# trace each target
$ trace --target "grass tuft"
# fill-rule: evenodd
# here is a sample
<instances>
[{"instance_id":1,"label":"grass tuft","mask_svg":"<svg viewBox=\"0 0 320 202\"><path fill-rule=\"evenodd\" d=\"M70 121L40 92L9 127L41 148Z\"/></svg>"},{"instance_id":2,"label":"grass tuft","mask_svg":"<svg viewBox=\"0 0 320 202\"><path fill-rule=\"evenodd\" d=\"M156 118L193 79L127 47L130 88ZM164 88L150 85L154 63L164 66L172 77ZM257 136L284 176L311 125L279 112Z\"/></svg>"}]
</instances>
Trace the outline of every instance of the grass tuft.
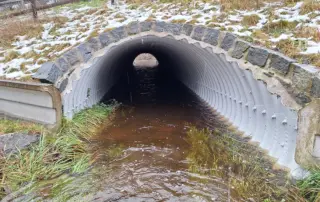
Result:
<instances>
[{"instance_id":1,"label":"grass tuft","mask_svg":"<svg viewBox=\"0 0 320 202\"><path fill-rule=\"evenodd\" d=\"M246 199L251 198L255 201L263 201L267 199L273 201L280 201L285 198L285 195L287 190L285 186L287 180L285 177L285 172L281 170L272 170L272 162L264 157L262 156L265 155L254 146L230 136L221 134L219 131L211 131L207 129L200 130L193 127L188 131L186 141L190 144L191 148L188 157L190 167L190 171L202 174L207 174L222 178L224 182L228 182L228 187L230 187L231 197L240 201L246 201ZM265 169L269 167L269 171Z\"/></svg>"},{"instance_id":2,"label":"grass tuft","mask_svg":"<svg viewBox=\"0 0 320 202\"><path fill-rule=\"evenodd\" d=\"M299 22L293 21L295 22L291 22L284 20L279 20L281 21L274 22L270 22L265 25L263 25L265 26L261 29L265 32L276 37L280 36L280 34L287 32L285 31L290 31L290 32L295 29L298 23Z\"/></svg>"},{"instance_id":3,"label":"grass tuft","mask_svg":"<svg viewBox=\"0 0 320 202\"><path fill-rule=\"evenodd\" d=\"M183 24L187 21L184 19L174 19L170 21L172 22L170 23L174 23Z\"/></svg>"},{"instance_id":4,"label":"grass tuft","mask_svg":"<svg viewBox=\"0 0 320 202\"><path fill-rule=\"evenodd\" d=\"M257 15L255 14L251 15L248 15L244 16L242 20L242 24L246 26L253 26L257 24L261 18Z\"/></svg>"},{"instance_id":5,"label":"grass tuft","mask_svg":"<svg viewBox=\"0 0 320 202\"><path fill-rule=\"evenodd\" d=\"M297 29L296 29L294 33L296 37L307 38L311 39L317 42L319 42L320 40L320 30L316 29L318 28L306 26L302 26Z\"/></svg>"},{"instance_id":6,"label":"grass tuft","mask_svg":"<svg viewBox=\"0 0 320 202\"><path fill-rule=\"evenodd\" d=\"M319 169L311 171L311 173L306 179L299 181L298 180L297 186L299 187L299 191L301 195L309 201L313 201L317 202L320 201L320 167Z\"/></svg>"},{"instance_id":7,"label":"grass tuft","mask_svg":"<svg viewBox=\"0 0 320 202\"><path fill-rule=\"evenodd\" d=\"M20 55L18 52L14 51L8 51L8 52L5 56L4 62L8 62L14 59L19 57Z\"/></svg>"},{"instance_id":8,"label":"grass tuft","mask_svg":"<svg viewBox=\"0 0 320 202\"><path fill-rule=\"evenodd\" d=\"M241 1L237 0L220 0L221 5L221 9L224 11L229 11L237 9L238 10L247 10L258 9L262 6L264 2L268 2L268 0L267 1L255 0L245 0Z\"/></svg>"},{"instance_id":9,"label":"grass tuft","mask_svg":"<svg viewBox=\"0 0 320 202\"><path fill-rule=\"evenodd\" d=\"M55 135L48 132L44 132L38 144L28 149L1 159L0 171L0 196L19 189L27 184L32 184L33 187L37 187L41 182L54 179L64 174L73 175L78 175L83 173L88 170L91 165L95 162L96 158L94 152L88 143L93 136L100 132L102 126L108 116L113 110L113 106L108 106L103 104L99 104L76 114L72 120L64 120L61 128ZM55 191L50 189L47 194L48 197L55 195L50 191ZM65 186L62 184L53 184L53 187Z\"/></svg>"},{"instance_id":10,"label":"grass tuft","mask_svg":"<svg viewBox=\"0 0 320 202\"><path fill-rule=\"evenodd\" d=\"M41 125L33 123L27 122L22 121L18 120L0 119L0 135L3 134L18 132L32 133L33 134L38 133L39 135L43 129L43 127Z\"/></svg>"},{"instance_id":11,"label":"grass tuft","mask_svg":"<svg viewBox=\"0 0 320 202\"><path fill-rule=\"evenodd\" d=\"M300 13L301 14L306 14L311 12L318 11L320 10L320 1L316 0L304 0L304 1L301 8Z\"/></svg>"}]
</instances>

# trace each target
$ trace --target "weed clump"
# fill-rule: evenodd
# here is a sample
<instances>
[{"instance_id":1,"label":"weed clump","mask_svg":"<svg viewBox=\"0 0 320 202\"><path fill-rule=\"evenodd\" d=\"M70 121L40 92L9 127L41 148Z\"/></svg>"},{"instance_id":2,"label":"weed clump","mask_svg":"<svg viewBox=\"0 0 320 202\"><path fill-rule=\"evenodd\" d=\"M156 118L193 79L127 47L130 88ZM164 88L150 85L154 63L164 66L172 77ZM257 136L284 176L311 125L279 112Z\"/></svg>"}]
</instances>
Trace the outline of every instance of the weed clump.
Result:
<instances>
[{"instance_id":1,"label":"weed clump","mask_svg":"<svg viewBox=\"0 0 320 202\"><path fill-rule=\"evenodd\" d=\"M310 38L315 41L318 42L320 41L320 32L317 28L305 26L302 26L298 28L294 33L296 37L306 38Z\"/></svg>"},{"instance_id":2,"label":"weed clump","mask_svg":"<svg viewBox=\"0 0 320 202\"><path fill-rule=\"evenodd\" d=\"M0 190L0 196L4 196L6 194L4 190L11 191L9 192L15 191L27 184L31 184L35 186L44 180L52 180L64 174L83 174L94 163L97 158L92 148L89 143L90 139L100 131L103 122L105 122L106 118L113 110L113 106L109 106L101 104L82 111L75 115L72 120L64 120L61 128L56 134L52 134L49 132L44 132L38 144L27 150L24 150L16 154L12 154L7 157L2 157L0 167L0 175L1 179ZM52 196L53 193L49 190L48 196ZM60 184L56 184L53 186L64 186Z\"/></svg>"},{"instance_id":3,"label":"weed clump","mask_svg":"<svg viewBox=\"0 0 320 202\"><path fill-rule=\"evenodd\" d=\"M306 179L298 181L297 185L299 189L300 194L309 201L316 201L314 202L320 201L320 173L319 169L317 170L315 170L311 171L311 173Z\"/></svg>"},{"instance_id":4,"label":"weed clump","mask_svg":"<svg viewBox=\"0 0 320 202\"><path fill-rule=\"evenodd\" d=\"M277 37L278 36L283 33L287 31L290 31L295 29L298 23L299 22L293 21L295 22L291 22L284 20L279 20L281 21L271 22L268 23L261 29L265 32Z\"/></svg>"},{"instance_id":5,"label":"weed clump","mask_svg":"<svg viewBox=\"0 0 320 202\"><path fill-rule=\"evenodd\" d=\"M257 24L261 18L257 15L255 14L251 15L248 15L243 17L242 22L243 25L248 26L253 26Z\"/></svg>"},{"instance_id":6,"label":"weed clump","mask_svg":"<svg viewBox=\"0 0 320 202\"><path fill-rule=\"evenodd\" d=\"M34 123L25 122L18 120L0 119L0 135L3 134L18 132L33 133L31 134L39 133L41 132L43 128L39 125Z\"/></svg>"},{"instance_id":7,"label":"weed clump","mask_svg":"<svg viewBox=\"0 0 320 202\"><path fill-rule=\"evenodd\" d=\"M170 21L172 22L170 23L174 23L183 24L187 21L184 19L174 19Z\"/></svg>"},{"instance_id":8,"label":"weed clump","mask_svg":"<svg viewBox=\"0 0 320 202\"><path fill-rule=\"evenodd\" d=\"M20 55L18 52L14 51L9 51L5 56L4 62L8 62L14 59L19 57Z\"/></svg>"},{"instance_id":9,"label":"weed clump","mask_svg":"<svg viewBox=\"0 0 320 202\"><path fill-rule=\"evenodd\" d=\"M320 10L320 1L314 0L304 0L304 1L301 8L300 13L301 14L306 14L311 12L318 11Z\"/></svg>"},{"instance_id":10,"label":"weed clump","mask_svg":"<svg viewBox=\"0 0 320 202\"><path fill-rule=\"evenodd\" d=\"M200 130L192 127L187 134L187 141L191 147L188 157L190 167L189 167L192 172L211 175L222 178L228 185L231 189L231 197L237 201L245 200L251 198L255 201L262 201L267 200L276 201L280 201L286 197L287 189L285 186L287 180L285 176L285 172L281 170L272 170L272 162L264 157L262 152L257 149L256 147L245 142L232 137L229 135L224 135L217 131L211 131L207 129Z\"/></svg>"},{"instance_id":11,"label":"weed clump","mask_svg":"<svg viewBox=\"0 0 320 202\"><path fill-rule=\"evenodd\" d=\"M221 9L224 11L237 10L247 10L258 9L262 6L264 2L268 2L269 1L251 0L245 0L241 1L237 0L222 0L220 1L221 5Z\"/></svg>"}]
</instances>

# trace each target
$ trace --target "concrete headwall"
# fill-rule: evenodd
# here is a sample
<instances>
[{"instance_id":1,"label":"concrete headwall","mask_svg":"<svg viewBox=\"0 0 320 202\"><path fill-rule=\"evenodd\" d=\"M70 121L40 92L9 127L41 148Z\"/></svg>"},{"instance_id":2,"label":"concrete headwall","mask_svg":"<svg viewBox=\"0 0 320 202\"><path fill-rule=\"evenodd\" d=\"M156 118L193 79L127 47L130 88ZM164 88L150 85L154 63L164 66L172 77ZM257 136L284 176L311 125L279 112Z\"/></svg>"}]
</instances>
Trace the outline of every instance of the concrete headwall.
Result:
<instances>
[{"instance_id":1,"label":"concrete headwall","mask_svg":"<svg viewBox=\"0 0 320 202\"><path fill-rule=\"evenodd\" d=\"M24 120L44 124L50 127L54 127L60 124L62 113L61 114L62 109L60 95L59 91L51 84L31 83L4 80L0 80L0 117L5 117Z\"/></svg>"},{"instance_id":2,"label":"concrete headwall","mask_svg":"<svg viewBox=\"0 0 320 202\"><path fill-rule=\"evenodd\" d=\"M252 137L253 141L259 142L261 147L268 150L270 155L278 159L279 164L286 166L292 170L299 169L298 163L306 167L312 164L320 164L319 159L314 157L319 140L320 128L316 125L320 122L319 113L313 111L319 109L320 87L320 72L315 67L296 63L293 59L287 57L278 52L251 44L238 38L233 34L202 26L195 26L188 24L177 24L147 21L149 22L134 22L124 27L119 27L89 40L72 49L53 62L43 64L34 77L54 84L61 91L65 116L72 117L75 112L98 103L101 99L115 83L128 65L139 53L150 53L156 57L160 64L164 62L169 62L173 68L167 70L174 75L189 88L246 135Z\"/></svg>"}]
</instances>

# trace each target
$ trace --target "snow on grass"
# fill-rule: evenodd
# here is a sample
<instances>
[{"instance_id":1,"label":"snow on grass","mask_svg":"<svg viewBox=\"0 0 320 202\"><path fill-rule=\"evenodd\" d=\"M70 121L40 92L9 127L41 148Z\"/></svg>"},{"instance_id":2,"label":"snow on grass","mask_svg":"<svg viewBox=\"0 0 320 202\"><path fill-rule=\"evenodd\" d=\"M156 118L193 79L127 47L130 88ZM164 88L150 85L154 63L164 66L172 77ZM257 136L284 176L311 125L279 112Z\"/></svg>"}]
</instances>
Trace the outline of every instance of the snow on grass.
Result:
<instances>
[{"instance_id":1,"label":"snow on grass","mask_svg":"<svg viewBox=\"0 0 320 202\"><path fill-rule=\"evenodd\" d=\"M169 22L192 22L198 25L210 25L218 29L230 31L237 35L247 37L251 37L253 41L257 41L261 44L267 43L271 43L274 48L278 42L285 39L306 41L306 50L301 50L301 54L308 54L320 52L320 44L314 41L316 39L295 37L293 31L281 34L277 37L272 37L269 33L269 41L262 41L252 35L255 30L260 30L270 21L274 22L284 20L291 22L295 21L299 22L298 26L308 26L320 29L320 11L316 11L302 15L299 14L301 9L302 2L299 2L292 6L284 6L278 2L268 4L258 10L245 11L237 10L228 13L222 12L219 4L198 2L188 5L167 3L128 5L120 1L117 5L111 5L109 0L107 3L91 2L89 4L94 6L73 4L51 9L44 12L43 15L50 17L61 16L68 19L65 23L47 22L43 25L43 31L38 37L30 38L23 36L17 36L15 41L12 43L12 47L0 53L0 77L13 78L19 79L24 76L30 76L40 67L40 63L53 60L71 48L86 40L92 35L103 32L107 29L110 29L127 24L133 21L144 21L151 17L157 20ZM248 27L242 24L243 16L257 15L260 19L256 24ZM19 57L7 62L5 59L6 55L4 52L14 51L18 53ZM24 63L27 63L23 69L19 67ZM312 13L313 18L309 18Z\"/></svg>"}]
</instances>

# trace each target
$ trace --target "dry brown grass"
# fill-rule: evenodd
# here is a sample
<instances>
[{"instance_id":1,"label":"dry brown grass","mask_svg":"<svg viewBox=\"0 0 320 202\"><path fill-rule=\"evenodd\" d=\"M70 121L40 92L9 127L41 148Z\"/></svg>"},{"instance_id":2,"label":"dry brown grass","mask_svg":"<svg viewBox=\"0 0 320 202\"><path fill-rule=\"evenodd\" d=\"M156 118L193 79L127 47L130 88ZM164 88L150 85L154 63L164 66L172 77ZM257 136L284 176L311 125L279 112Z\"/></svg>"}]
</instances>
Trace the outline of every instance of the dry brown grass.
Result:
<instances>
[{"instance_id":1,"label":"dry brown grass","mask_svg":"<svg viewBox=\"0 0 320 202\"><path fill-rule=\"evenodd\" d=\"M29 38L36 37L40 36L40 35L43 30L43 28L42 23L36 22L30 21L32 20L24 21L11 21L7 20L0 28L0 46L3 47L10 47L14 40L15 41L16 36L21 35L19 36L25 35Z\"/></svg>"},{"instance_id":2,"label":"dry brown grass","mask_svg":"<svg viewBox=\"0 0 320 202\"><path fill-rule=\"evenodd\" d=\"M291 5L296 3L302 0L284 0L284 4L287 5Z\"/></svg>"},{"instance_id":3,"label":"dry brown grass","mask_svg":"<svg viewBox=\"0 0 320 202\"><path fill-rule=\"evenodd\" d=\"M263 40L264 41L269 40L269 36L265 33L260 30L255 30L254 32L253 30L252 37Z\"/></svg>"},{"instance_id":4,"label":"dry brown grass","mask_svg":"<svg viewBox=\"0 0 320 202\"><path fill-rule=\"evenodd\" d=\"M222 13L218 16L214 16L216 15L212 16L212 22L223 22L227 19L228 15L229 14L227 14L223 12L224 13Z\"/></svg>"},{"instance_id":5,"label":"dry brown grass","mask_svg":"<svg viewBox=\"0 0 320 202\"><path fill-rule=\"evenodd\" d=\"M85 13L88 15L90 15L97 12L99 10L96 8L92 8L94 9L90 9Z\"/></svg>"},{"instance_id":6,"label":"dry brown grass","mask_svg":"<svg viewBox=\"0 0 320 202\"><path fill-rule=\"evenodd\" d=\"M138 4L145 3L149 3L152 1L150 0L126 0L126 3L131 4Z\"/></svg>"},{"instance_id":7,"label":"dry brown grass","mask_svg":"<svg viewBox=\"0 0 320 202\"><path fill-rule=\"evenodd\" d=\"M235 9L242 10L249 10L256 9L260 8L263 4L263 2L268 2L272 0L261 1L263 0L241 0L243 1L237 0L220 0L221 5L221 9L224 11L230 11Z\"/></svg>"},{"instance_id":8,"label":"dry brown grass","mask_svg":"<svg viewBox=\"0 0 320 202\"><path fill-rule=\"evenodd\" d=\"M124 14L118 13L113 17L116 18L124 18L126 16L122 15Z\"/></svg>"},{"instance_id":9,"label":"dry brown grass","mask_svg":"<svg viewBox=\"0 0 320 202\"><path fill-rule=\"evenodd\" d=\"M299 22L293 21L295 22L291 22L284 20L279 20L281 21L274 22L270 22L265 25L263 25L265 26L261 29L265 32L271 35L276 37L285 32L288 31L292 32L296 27L298 23Z\"/></svg>"},{"instance_id":10,"label":"dry brown grass","mask_svg":"<svg viewBox=\"0 0 320 202\"><path fill-rule=\"evenodd\" d=\"M310 61L310 63L320 68L320 53L316 54L312 54L308 55L307 56Z\"/></svg>"},{"instance_id":11,"label":"dry brown grass","mask_svg":"<svg viewBox=\"0 0 320 202\"><path fill-rule=\"evenodd\" d=\"M19 53L15 51L9 51L5 56L4 62L8 62L18 57L19 57Z\"/></svg>"},{"instance_id":12,"label":"dry brown grass","mask_svg":"<svg viewBox=\"0 0 320 202\"><path fill-rule=\"evenodd\" d=\"M156 16L152 14L145 20L148 21L155 21L156 17Z\"/></svg>"},{"instance_id":13,"label":"dry brown grass","mask_svg":"<svg viewBox=\"0 0 320 202\"><path fill-rule=\"evenodd\" d=\"M171 23L175 23L182 24L186 22L186 20L184 19L175 19L171 20Z\"/></svg>"},{"instance_id":14,"label":"dry brown grass","mask_svg":"<svg viewBox=\"0 0 320 202\"><path fill-rule=\"evenodd\" d=\"M276 45L277 48L283 53L288 56L293 58L297 56L301 50L295 41L288 39L284 39L286 40L280 40Z\"/></svg>"},{"instance_id":15,"label":"dry brown grass","mask_svg":"<svg viewBox=\"0 0 320 202\"><path fill-rule=\"evenodd\" d=\"M164 16L160 19L165 20L166 20L172 17L170 16Z\"/></svg>"},{"instance_id":16,"label":"dry brown grass","mask_svg":"<svg viewBox=\"0 0 320 202\"><path fill-rule=\"evenodd\" d=\"M27 68L26 70L26 65L29 65L34 63L32 62L24 62L20 64L20 70L24 72L26 72Z\"/></svg>"},{"instance_id":17,"label":"dry brown grass","mask_svg":"<svg viewBox=\"0 0 320 202\"><path fill-rule=\"evenodd\" d=\"M311 64L319 68L320 68L320 53L316 53L318 54L310 54L306 55L304 54L300 54L294 57L298 62L303 63Z\"/></svg>"},{"instance_id":18,"label":"dry brown grass","mask_svg":"<svg viewBox=\"0 0 320 202\"><path fill-rule=\"evenodd\" d=\"M313 38L311 39L317 42L319 42L320 40L320 32L317 28L305 26L301 26L299 29L295 30L294 34L295 34L296 37L307 38Z\"/></svg>"},{"instance_id":19,"label":"dry brown grass","mask_svg":"<svg viewBox=\"0 0 320 202\"><path fill-rule=\"evenodd\" d=\"M0 27L0 47L2 47L6 48L11 47L12 42L15 41L16 36L21 36L25 35L29 38L38 37L40 36L43 30L43 28L42 24L45 23L49 22L53 22L57 25L61 25L67 21L67 17L53 17L55 18L40 19L36 22L30 19L25 20L13 19L15 20L10 19L2 20L2 23Z\"/></svg>"},{"instance_id":20,"label":"dry brown grass","mask_svg":"<svg viewBox=\"0 0 320 202\"><path fill-rule=\"evenodd\" d=\"M186 23L194 25L195 24L199 23L199 21L195 19L193 19L189 21Z\"/></svg>"},{"instance_id":21,"label":"dry brown grass","mask_svg":"<svg viewBox=\"0 0 320 202\"><path fill-rule=\"evenodd\" d=\"M277 43L276 46L281 52L290 57L295 59L300 63L311 64L315 66L320 68L320 53L314 54L301 54L300 52L304 50L306 45L305 42L299 41L297 40L295 41L288 39L284 40L282 40Z\"/></svg>"},{"instance_id":22,"label":"dry brown grass","mask_svg":"<svg viewBox=\"0 0 320 202\"><path fill-rule=\"evenodd\" d=\"M93 30L90 34L87 39L92 39L90 38L97 37L99 35L98 30Z\"/></svg>"},{"instance_id":23,"label":"dry brown grass","mask_svg":"<svg viewBox=\"0 0 320 202\"><path fill-rule=\"evenodd\" d=\"M304 0L304 2L301 8L300 13L301 14L305 14L310 12L319 11L320 9L320 1L316 0Z\"/></svg>"},{"instance_id":24,"label":"dry brown grass","mask_svg":"<svg viewBox=\"0 0 320 202\"><path fill-rule=\"evenodd\" d=\"M251 15L248 15L243 17L242 22L243 25L248 26L253 26L257 24L261 18L257 15L255 14Z\"/></svg>"}]
</instances>

